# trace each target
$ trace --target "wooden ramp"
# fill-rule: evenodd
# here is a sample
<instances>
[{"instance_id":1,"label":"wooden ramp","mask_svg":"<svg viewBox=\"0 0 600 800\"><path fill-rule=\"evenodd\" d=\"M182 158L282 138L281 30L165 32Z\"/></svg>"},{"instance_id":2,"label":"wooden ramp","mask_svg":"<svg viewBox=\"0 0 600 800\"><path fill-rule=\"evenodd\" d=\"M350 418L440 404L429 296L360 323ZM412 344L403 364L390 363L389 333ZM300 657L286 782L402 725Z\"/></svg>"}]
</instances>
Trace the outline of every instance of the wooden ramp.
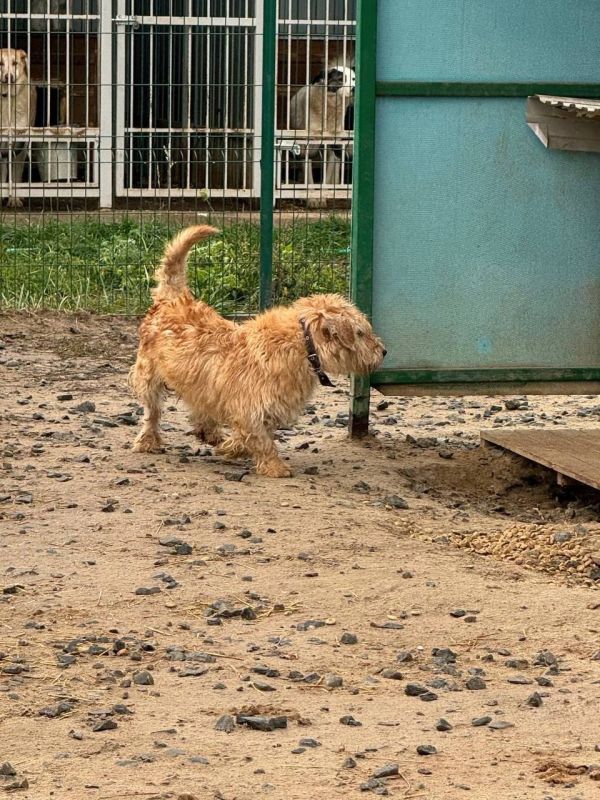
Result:
<instances>
[{"instance_id":1,"label":"wooden ramp","mask_svg":"<svg viewBox=\"0 0 600 800\"><path fill-rule=\"evenodd\" d=\"M494 445L513 452L527 459L538 463L556 472L558 484L563 485L572 481L576 481L600 490L600 430L571 430L541 429L533 430L525 429L497 430L481 430L480 435L482 443Z\"/></svg>"}]
</instances>

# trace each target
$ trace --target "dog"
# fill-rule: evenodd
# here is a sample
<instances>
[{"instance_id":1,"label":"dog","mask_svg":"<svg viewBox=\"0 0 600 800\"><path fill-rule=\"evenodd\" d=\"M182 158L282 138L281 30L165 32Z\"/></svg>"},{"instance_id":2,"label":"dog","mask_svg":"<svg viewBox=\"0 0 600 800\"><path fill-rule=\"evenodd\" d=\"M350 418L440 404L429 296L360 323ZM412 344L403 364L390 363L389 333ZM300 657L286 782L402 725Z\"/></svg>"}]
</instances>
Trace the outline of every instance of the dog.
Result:
<instances>
[{"instance_id":1,"label":"dog","mask_svg":"<svg viewBox=\"0 0 600 800\"><path fill-rule=\"evenodd\" d=\"M353 104L355 83L355 72L350 66L332 65L325 71L321 71L313 80L310 86L301 87L290 101L290 125L292 129L307 131L309 139L308 145L300 150L300 154L304 160L308 156L308 176L303 169L303 182L315 183L315 166L321 166L321 181L333 187L341 182L342 149L341 145L324 145L318 140L327 139L334 139L345 135L346 129L346 117L348 109Z\"/></svg>"},{"instance_id":2,"label":"dog","mask_svg":"<svg viewBox=\"0 0 600 800\"><path fill-rule=\"evenodd\" d=\"M346 299L336 294L315 295L297 300L291 306L273 308L241 324L226 320L208 305L193 298L187 286L186 269L188 252L198 242L218 232L208 225L187 227L168 244L156 275L157 287L152 291L153 304L140 325L140 341L136 361L130 373L130 388L144 408L143 426L133 445L136 452L162 451L163 443L159 427L162 405L167 387L179 395L189 409L194 434L216 448L216 454L231 458L250 456L255 460L257 474L272 477L290 477L292 472L279 456L274 441L275 430L293 423L320 382L331 386L327 374L368 373L379 367L386 352L382 340L375 335L367 318ZM225 436L222 426L230 427L231 433Z\"/></svg>"},{"instance_id":3,"label":"dog","mask_svg":"<svg viewBox=\"0 0 600 800\"><path fill-rule=\"evenodd\" d=\"M8 48L0 49L0 184L9 183L7 206L12 207L20 207L24 204L14 193L14 187L22 181L24 165L28 155L27 143L15 140L15 136L33 126L35 121L37 91L29 82L28 58L25 51Z\"/></svg>"}]
</instances>

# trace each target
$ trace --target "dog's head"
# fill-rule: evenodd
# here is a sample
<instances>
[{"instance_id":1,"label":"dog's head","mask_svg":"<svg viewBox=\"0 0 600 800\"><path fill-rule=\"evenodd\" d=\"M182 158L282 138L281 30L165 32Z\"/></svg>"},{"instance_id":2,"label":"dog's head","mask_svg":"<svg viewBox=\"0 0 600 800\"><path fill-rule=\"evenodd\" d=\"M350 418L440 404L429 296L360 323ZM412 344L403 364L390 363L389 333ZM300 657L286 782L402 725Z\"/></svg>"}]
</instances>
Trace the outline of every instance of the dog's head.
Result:
<instances>
[{"instance_id":1,"label":"dog's head","mask_svg":"<svg viewBox=\"0 0 600 800\"><path fill-rule=\"evenodd\" d=\"M322 294L300 299L293 306L298 313L298 318L304 320L312 336L323 370L335 374L367 374L377 369L381 364L386 353L382 340L375 334L369 321L356 307L342 296L334 294Z\"/></svg>"},{"instance_id":2,"label":"dog's head","mask_svg":"<svg viewBox=\"0 0 600 800\"><path fill-rule=\"evenodd\" d=\"M353 95L355 86L355 70L347 66L335 65L329 67L328 70L322 70L314 79L312 83L325 85L329 93L336 93L340 92L349 97Z\"/></svg>"},{"instance_id":3,"label":"dog's head","mask_svg":"<svg viewBox=\"0 0 600 800\"><path fill-rule=\"evenodd\" d=\"M0 49L0 84L5 85L27 83L28 69L27 55L25 51L9 48Z\"/></svg>"}]
</instances>

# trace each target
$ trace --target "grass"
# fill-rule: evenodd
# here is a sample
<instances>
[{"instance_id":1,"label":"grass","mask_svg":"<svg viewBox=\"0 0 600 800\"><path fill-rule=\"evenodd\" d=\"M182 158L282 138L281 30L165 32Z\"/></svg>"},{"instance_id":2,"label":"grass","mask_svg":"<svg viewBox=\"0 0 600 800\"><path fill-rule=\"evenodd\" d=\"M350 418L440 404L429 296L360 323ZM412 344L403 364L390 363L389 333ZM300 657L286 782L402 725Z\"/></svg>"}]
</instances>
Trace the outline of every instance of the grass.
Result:
<instances>
[{"instance_id":1,"label":"grass","mask_svg":"<svg viewBox=\"0 0 600 800\"><path fill-rule=\"evenodd\" d=\"M178 230L162 221L140 222L127 219L112 223L87 221L57 222L27 226L0 224L0 306L13 309L40 308L83 309L105 313L141 313L148 307L154 269L160 259L165 242ZM273 272L273 294L276 302L287 302L308 293L330 291L347 292L350 233L349 221L333 216L318 221L289 224L275 230ZM189 262L189 280L193 293L226 314L256 311L258 303L259 269L259 228L255 224L239 223L225 227L221 236L199 244L191 254Z\"/></svg>"}]
</instances>

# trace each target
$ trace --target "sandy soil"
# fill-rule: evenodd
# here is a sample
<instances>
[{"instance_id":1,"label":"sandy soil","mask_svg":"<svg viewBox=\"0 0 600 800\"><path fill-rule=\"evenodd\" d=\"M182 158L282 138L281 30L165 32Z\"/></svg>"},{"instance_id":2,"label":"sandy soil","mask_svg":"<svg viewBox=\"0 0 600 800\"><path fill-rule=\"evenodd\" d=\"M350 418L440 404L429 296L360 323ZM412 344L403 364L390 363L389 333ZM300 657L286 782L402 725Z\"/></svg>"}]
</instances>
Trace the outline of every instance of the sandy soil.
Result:
<instances>
[{"instance_id":1,"label":"sandy soil","mask_svg":"<svg viewBox=\"0 0 600 800\"><path fill-rule=\"evenodd\" d=\"M373 411L374 436L363 444L346 439L347 387L321 392L293 431L281 432L281 447L296 471L295 478L277 482L255 476L248 463L224 463L186 435L186 415L174 398L166 416L168 452L150 457L131 453L138 408L127 394L126 377L136 346L134 322L86 316L0 316L0 398L2 455L0 477L0 759L0 788L30 800L53 798L306 799L382 795L400 798L598 798L600 791L600 691L599 496L589 491L556 488L551 474L498 450L478 448L478 430L490 425L595 427L600 413L597 398L529 398L509 412L500 398L389 400L389 407ZM285 717L286 727L266 732L242 724L243 715L270 717ZM424 744L436 748L429 756L416 752ZM375 777L388 764L391 777Z\"/></svg>"}]
</instances>

